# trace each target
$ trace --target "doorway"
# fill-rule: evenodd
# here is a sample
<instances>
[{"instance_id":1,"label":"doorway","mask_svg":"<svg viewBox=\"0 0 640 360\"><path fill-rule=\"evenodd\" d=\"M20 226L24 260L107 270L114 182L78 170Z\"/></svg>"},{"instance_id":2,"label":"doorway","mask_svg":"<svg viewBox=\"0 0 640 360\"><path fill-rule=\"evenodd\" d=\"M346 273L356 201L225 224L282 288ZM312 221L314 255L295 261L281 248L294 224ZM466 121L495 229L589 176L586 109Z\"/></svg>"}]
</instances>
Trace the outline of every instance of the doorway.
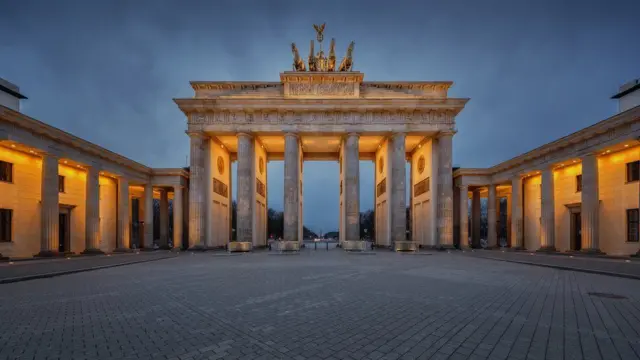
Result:
<instances>
[{"instance_id":1,"label":"doorway","mask_svg":"<svg viewBox=\"0 0 640 360\"><path fill-rule=\"evenodd\" d=\"M581 212L571 212L571 250L578 251L582 250L581 227Z\"/></svg>"},{"instance_id":2,"label":"doorway","mask_svg":"<svg viewBox=\"0 0 640 360\"><path fill-rule=\"evenodd\" d=\"M62 254L66 253L70 251L70 209L65 207L59 209L59 231L58 248L58 252Z\"/></svg>"}]
</instances>

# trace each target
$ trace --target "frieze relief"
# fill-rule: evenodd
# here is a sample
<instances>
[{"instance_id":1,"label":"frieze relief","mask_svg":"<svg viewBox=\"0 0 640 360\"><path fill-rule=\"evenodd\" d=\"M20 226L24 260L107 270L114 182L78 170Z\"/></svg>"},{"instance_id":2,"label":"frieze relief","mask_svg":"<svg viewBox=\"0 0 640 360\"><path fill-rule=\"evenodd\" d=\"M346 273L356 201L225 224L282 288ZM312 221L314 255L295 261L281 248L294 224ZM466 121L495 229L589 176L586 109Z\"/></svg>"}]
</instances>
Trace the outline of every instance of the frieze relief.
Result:
<instances>
[{"instance_id":1,"label":"frieze relief","mask_svg":"<svg viewBox=\"0 0 640 360\"><path fill-rule=\"evenodd\" d=\"M449 125L454 124L454 111L444 111L412 112L336 112L295 112L291 111L281 112L266 112L262 111L246 112L233 112L227 111L204 113L192 113L189 117L189 125L248 124L246 123L257 124L288 125L302 124L325 125L350 124L428 124L436 125L440 124Z\"/></svg>"},{"instance_id":2,"label":"frieze relief","mask_svg":"<svg viewBox=\"0 0 640 360\"><path fill-rule=\"evenodd\" d=\"M356 96L354 85L351 83L343 83L335 82L333 83L293 83L289 84L289 96Z\"/></svg>"}]
</instances>

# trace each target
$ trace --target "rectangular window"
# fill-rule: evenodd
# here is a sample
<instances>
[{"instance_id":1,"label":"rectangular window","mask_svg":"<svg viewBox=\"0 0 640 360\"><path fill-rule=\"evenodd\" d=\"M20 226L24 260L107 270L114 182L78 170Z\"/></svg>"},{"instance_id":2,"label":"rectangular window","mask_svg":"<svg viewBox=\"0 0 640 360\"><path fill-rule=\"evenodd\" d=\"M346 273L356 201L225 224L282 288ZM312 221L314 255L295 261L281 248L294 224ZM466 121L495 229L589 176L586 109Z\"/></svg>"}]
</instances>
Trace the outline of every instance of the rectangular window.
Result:
<instances>
[{"instance_id":1,"label":"rectangular window","mask_svg":"<svg viewBox=\"0 0 640 360\"><path fill-rule=\"evenodd\" d=\"M58 187L59 193L64 193L65 191L65 177L61 175L59 175L58 178Z\"/></svg>"},{"instance_id":2,"label":"rectangular window","mask_svg":"<svg viewBox=\"0 0 640 360\"><path fill-rule=\"evenodd\" d=\"M639 216L639 209L638 208L634 209L627 209L627 242L639 242L639 225L640 221Z\"/></svg>"},{"instance_id":3,"label":"rectangular window","mask_svg":"<svg viewBox=\"0 0 640 360\"><path fill-rule=\"evenodd\" d=\"M640 179L640 160L638 161L631 162L626 164L626 168L627 182L639 181Z\"/></svg>"},{"instance_id":4,"label":"rectangular window","mask_svg":"<svg viewBox=\"0 0 640 360\"><path fill-rule=\"evenodd\" d=\"M12 209L0 209L0 242L12 242Z\"/></svg>"},{"instance_id":5,"label":"rectangular window","mask_svg":"<svg viewBox=\"0 0 640 360\"><path fill-rule=\"evenodd\" d=\"M8 162L2 161L0 161L0 181L9 182L13 182L13 164Z\"/></svg>"},{"instance_id":6,"label":"rectangular window","mask_svg":"<svg viewBox=\"0 0 640 360\"><path fill-rule=\"evenodd\" d=\"M581 192L582 190L582 176L581 174L576 176L576 192Z\"/></svg>"}]
</instances>

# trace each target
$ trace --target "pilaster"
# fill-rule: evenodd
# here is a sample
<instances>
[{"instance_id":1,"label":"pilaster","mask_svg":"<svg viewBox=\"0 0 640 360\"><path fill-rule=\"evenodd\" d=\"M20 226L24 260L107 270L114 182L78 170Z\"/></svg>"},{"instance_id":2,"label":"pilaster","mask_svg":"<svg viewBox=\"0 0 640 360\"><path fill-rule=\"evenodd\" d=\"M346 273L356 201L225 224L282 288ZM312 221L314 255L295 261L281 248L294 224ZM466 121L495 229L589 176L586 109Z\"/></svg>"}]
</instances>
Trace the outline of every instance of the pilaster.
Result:
<instances>
[{"instance_id":1,"label":"pilaster","mask_svg":"<svg viewBox=\"0 0 640 360\"><path fill-rule=\"evenodd\" d=\"M129 188L129 182L127 178L121 176L118 179L117 216L117 239L116 251L130 251L130 211Z\"/></svg>"},{"instance_id":2,"label":"pilaster","mask_svg":"<svg viewBox=\"0 0 640 360\"><path fill-rule=\"evenodd\" d=\"M453 202L452 149L452 140L454 132L450 131L442 132L438 135L438 172L437 195L438 208L437 209L437 222L439 245L440 247L449 248L453 248Z\"/></svg>"},{"instance_id":3,"label":"pilaster","mask_svg":"<svg viewBox=\"0 0 640 360\"><path fill-rule=\"evenodd\" d=\"M203 188L204 182L204 145L205 135L199 132L189 133L190 139L190 164L189 195L189 248L200 247L204 247L205 229L205 189Z\"/></svg>"},{"instance_id":4,"label":"pilaster","mask_svg":"<svg viewBox=\"0 0 640 360\"><path fill-rule=\"evenodd\" d=\"M39 256L53 256L58 253L59 245L59 200L58 177L59 173L58 169L59 165L58 161L58 157L52 154L44 154L42 160L41 206L41 247Z\"/></svg>"},{"instance_id":5,"label":"pilaster","mask_svg":"<svg viewBox=\"0 0 640 360\"><path fill-rule=\"evenodd\" d=\"M153 187L150 182L145 184L144 193L144 199L145 203L144 210L144 242L143 247L149 249L153 249L154 247L153 231L154 227L153 212Z\"/></svg>"},{"instance_id":6,"label":"pilaster","mask_svg":"<svg viewBox=\"0 0 640 360\"><path fill-rule=\"evenodd\" d=\"M540 236L541 246L539 251L555 251L555 221L554 198L554 173L552 168L547 168L542 171L541 198L541 227Z\"/></svg>"},{"instance_id":7,"label":"pilaster","mask_svg":"<svg viewBox=\"0 0 640 360\"><path fill-rule=\"evenodd\" d=\"M99 249L100 233L100 205L99 182L99 169L95 166L91 166L87 168L86 181L86 186L85 237L85 249L82 253L89 254L100 254L104 252Z\"/></svg>"},{"instance_id":8,"label":"pilaster","mask_svg":"<svg viewBox=\"0 0 640 360\"><path fill-rule=\"evenodd\" d=\"M598 159L596 155L592 153L587 155L582 158L582 179L581 202L581 229L582 251L600 253L599 244L599 186Z\"/></svg>"},{"instance_id":9,"label":"pilaster","mask_svg":"<svg viewBox=\"0 0 640 360\"><path fill-rule=\"evenodd\" d=\"M299 139L296 133L285 133L285 140L284 167L284 223L283 236L285 241L299 241L299 200L299 182L300 164Z\"/></svg>"}]
</instances>

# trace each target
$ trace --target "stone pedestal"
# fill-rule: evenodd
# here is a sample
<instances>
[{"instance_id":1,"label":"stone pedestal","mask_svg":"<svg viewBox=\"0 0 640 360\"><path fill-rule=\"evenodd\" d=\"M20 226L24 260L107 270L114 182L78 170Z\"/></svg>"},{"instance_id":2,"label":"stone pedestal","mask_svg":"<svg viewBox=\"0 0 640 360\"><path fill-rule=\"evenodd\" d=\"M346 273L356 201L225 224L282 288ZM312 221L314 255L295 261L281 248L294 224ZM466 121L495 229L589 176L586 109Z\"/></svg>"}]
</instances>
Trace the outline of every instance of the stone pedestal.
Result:
<instances>
[{"instance_id":1,"label":"stone pedestal","mask_svg":"<svg viewBox=\"0 0 640 360\"><path fill-rule=\"evenodd\" d=\"M406 162L405 143L406 133L394 133L391 138L389 153L391 176L391 183L390 204L389 208L391 221L391 243L406 241L406 233L407 229L406 218Z\"/></svg>"},{"instance_id":2,"label":"stone pedestal","mask_svg":"<svg viewBox=\"0 0 640 360\"><path fill-rule=\"evenodd\" d=\"M438 171L437 194L437 217L438 243L441 248L453 248L453 193L452 158L452 142L453 132L449 131L438 134Z\"/></svg>"},{"instance_id":3,"label":"stone pedestal","mask_svg":"<svg viewBox=\"0 0 640 360\"><path fill-rule=\"evenodd\" d=\"M87 168L86 189L85 234L85 249L82 254L99 254L104 253L99 249L100 233L100 208L99 179L99 169L94 166Z\"/></svg>"},{"instance_id":4,"label":"stone pedestal","mask_svg":"<svg viewBox=\"0 0 640 360\"><path fill-rule=\"evenodd\" d=\"M399 252L413 252L418 251L418 245L416 242L410 241L403 241L399 242L394 243L394 251Z\"/></svg>"},{"instance_id":5,"label":"stone pedestal","mask_svg":"<svg viewBox=\"0 0 640 360\"><path fill-rule=\"evenodd\" d=\"M198 133L190 133L190 158L189 199L189 248L204 246L205 228L205 190L203 186L204 180L204 134Z\"/></svg>"},{"instance_id":6,"label":"stone pedestal","mask_svg":"<svg viewBox=\"0 0 640 360\"><path fill-rule=\"evenodd\" d=\"M487 212L488 218L488 227L487 246L490 248L495 248L498 246L497 239L496 206L497 204L496 197L496 185L492 184L488 186L488 208Z\"/></svg>"},{"instance_id":7,"label":"stone pedestal","mask_svg":"<svg viewBox=\"0 0 640 360\"><path fill-rule=\"evenodd\" d=\"M469 243L468 222L469 217L468 200L469 200L468 193L468 185L460 185L459 190L460 212L459 216L460 218L459 224L460 238L460 247L464 249L464 248L469 247Z\"/></svg>"},{"instance_id":8,"label":"stone pedestal","mask_svg":"<svg viewBox=\"0 0 640 360\"><path fill-rule=\"evenodd\" d=\"M285 138L284 169L284 223L283 236L285 241L299 241L299 210L300 206L299 199L299 186L300 162L299 139L297 135L292 133L286 133Z\"/></svg>"},{"instance_id":9,"label":"stone pedestal","mask_svg":"<svg viewBox=\"0 0 640 360\"><path fill-rule=\"evenodd\" d=\"M59 166L57 157L49 154L44 154L42 162L41 204L41 248L38 256L54 256L58 254L59 244L59 209L58 168Z\"/></svg>"},{"instance_id":10,"label":"stone pedestal","mask_svg":"<svg viewBox=\"0 0 640 360\"><path fill-rule=\"evenodd\" d=\"M524 223L523 218L522 186L522 177L517 176L512 179L511 208L511 230L512 248L517 249L523 249L524 247L523 227Z\"/></svg>"},{"instance_id":11,"label":"stone pedestal","mask_svg":"<svg viewBox=\"0 0 640 360\"><path fill-rule=\"evenodd\" d=\"M236 241L232 242L228 242L228 252L250 252L252 249L252 242L245 242Z\"/></svg>"},{"instance_id":12,"label":"stone pedestal","mask_svg":"<svg viewBox=\"0 0 640 360\"><path fill-rule=\"evenodd\" d=\"M343 250L348 251L365 251L371 248L371 243L365 241L359 240L347 240L341 242L341 246Z\"/></svg>"},{"instance_id":13,"label":"stone pedestal","mask_svg":"<svg viewBox=\"0 0 640 360\"><path fill-rule=\"evenodd\" d=\"M299 251L300 249L300 242L298 241L276 241L272 243L273 247L272 245L273 250L284 252L293 251Z\"/></svg>"},{"instance_id":14,"label":"stone pedestal","mask_svg":"<svg viewBox=\"0 0 640 360\"><path fill-rule=\"evenodd\" d=\"M153 188L151 184L147 183L144 190L144 222L145 220L144 229L144 241L143 248L149 249L153 249L154 247L153 231L154 227L153 214Z\"/></svg>"},{"instance_id":15,"label":"stone pedestal","mask_svg":"<svg viewBox=\"0 0 640 360\"><path fill-rule=\"evenodd\" d=\"M541 229L540 234L541 246L539 250L544 252L555 251L555 220L554 197L554 177L552 168L547 168L542 171L541 198Z\"/></svg>"},{"instance_id":16,"label":"stone pedestal","mask_svg":"<svg viewBox=\"0 0 640 360\"><path fill-rule=\"evenodd\" d=\"M346 215L345 224L346 240L360 240L360 234L359 187L359 135L354 133L349 133L345 141L344 158L345 164L344 171L345 211Z\"/></svg>"},{"instance_id":17,"label":"stone pedestal","mask_svg":"<svg viewBox=\"0 0 640 360\"><path fill-rule=\"evenodd\" d=\"M599 199L598 160L595 154L590 154L582 158L582 175L581 208L581 229L582 251L589 253L600 253L599 244Z\"/></svg>"}]
</instances>

